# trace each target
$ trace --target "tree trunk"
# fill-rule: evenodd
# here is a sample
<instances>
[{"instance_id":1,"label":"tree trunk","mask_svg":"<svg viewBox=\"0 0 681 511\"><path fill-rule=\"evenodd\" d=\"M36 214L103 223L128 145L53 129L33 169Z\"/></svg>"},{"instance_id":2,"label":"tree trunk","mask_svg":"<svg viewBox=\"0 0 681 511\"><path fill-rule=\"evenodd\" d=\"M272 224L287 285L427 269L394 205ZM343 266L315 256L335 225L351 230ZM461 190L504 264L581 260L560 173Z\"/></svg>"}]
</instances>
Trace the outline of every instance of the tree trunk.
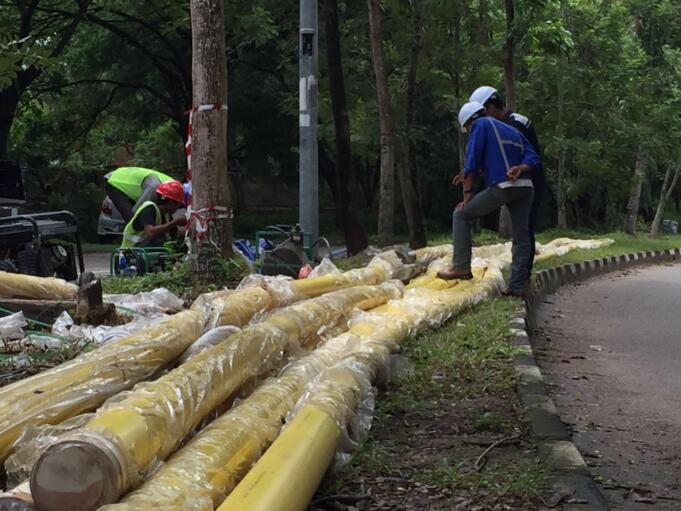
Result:
<instances>
[{"instance_id":1,"label":"tree trunk","mask_svg":"<svg viewBox=\"0 0 681 511\"><path fill-rule=\"evenodd\" d=\"M514 61L515 43L513 31L514 9L514 4L513 0L505 0L506 24L506 41L504 49L504 71L506 103L509 109L515 110L515 70ZM499 213L499 217L498 232L500 236L507 239L511 237L512 225L510 212L506 206L502 206Z\"/></svg>"},{"instance_id":2,"label":"tree trunk","mask_svg":"<svg viewBox=\"0 0 681 511\"><path fill-rule=\"evenodd\" d=\"M559 60L560 64L557 69L557 133L560 145L557 168L556 197L557 205L557 227L560 229L567 229L567 199L565 187L566 185L566 154L565 141L564 118L564 93L563 74L562 70L565 69L565 55L561 49ZM561 2L561 8L563 16L565 15L563 2Z\"/></svg>"},{"instance_id":3,"label":"tree trunk","mask_svg":"<svg viewBox=\"0 0 681 511\"><path fill-rule=\"evenodd\" d=\"M654 236L658 234L662 217L666 203L670 198L676 186L681 168L681 166L677 164L674 165L670 163L667 167L658 205L651 228L650 234Z\"/></svg>"},{"instance_id":4,"label":"tree trunk","mask_svg":"<svg viewBox=\"0 0 681 511\"><path fill-rule=\"evenodd\" d=\"M408 166L402 184L402 188L405 213L407 217L410 235L410 246L413 250L427 246L427 236L418 169L416 138L417 123L416 118L416 107L417 77L419 60L422 47L422 30L419 0L410 0L413 27L412 40L407 86L407 135L408 139L406 160Z\"/></svg>"},{"instance_id":5,"label":"tree trunk","mask_svg":"<svg viewBox=\"0 0 681 511\"><path fill-rule=\"evenodd\" d=\"M454 80L455 102L457 108L467 101L467 98L462 98L461 91L462 44L461 29L461 11L457 9L454 16L452 29L454 56L453 61L453 71L452 75ZM455 170L454 174L458 174L463 169L465 161L465 144L464 135L461 129L457 129L457 138L458 166Z\"/></svg>"},{"instance_id":6,"label":"tree trunk","mask_svg":"<svg viewBox=\"0 0 681 511\"><path fill-rule=\"evenodd\" d=\"M193 108L203 105L213 105L212 109L195 112L193 119L192 160L192 184L193 188L192 205L198 220L191 223L191 232L193 240L193 271L197 280L203 282L215 282L218 268L214 261L218 257L232 257L232 231L231 208L227 171L227 111L223 108L227 99L227 85L224 16L224 6L222 0L191 0L192 50Z\"/></svg>"},{"instance_id":7,"label":"tree trunk","mask_svg":"<svg viewBox=\"0 0 681 511\"><path fill-rule=\"evenodd\" d=\"M0 159L8 159L10 130L14 120L16 109L18 105L20 97L20 93L18 90L18 84L14 83L11 87L0 91Z\"/></svg>"},{"instance_id":8,"label":"tree trunk","mask_svg":"<svg viewBox=\"0 0 681 511\"><path fill-rule=\"evenodd\" d=\"M642 184L644 177L646 161L643 151L640 149L636 160L634 172L634 178L630 192L625 216L623 229L625 233L634 234L637 221Z\"/></svg>"},{"instance_id":9,"label":"tree trunk","mask_svg":"<svg viewBox=\"0 0 681 511\"><path fill-rule=\"evenodd\" d=\"M379 0L368 0L370 31L370 38L378 101L380 126L380 182L378 232L379 239L384 243L391 239L394 233L395 158L392 110L388 87L384 53L382 24Z\"/></svg>"},{"instance_id":10,"label":"tree trunk","mask_svg":"<svg viewBox=\"0 0 681 511\"><path fill-rule=\"evenodd\" d=\"M338 215L344 234L348 255L358 254L368 246L368 239L358 217L360 192L358 184L353 171L353 164L351 150L349 120L347 108L340 42L337 0L326 0L326 42L329 78L333 113L334 118L337 186L337 203Z\"/></svg>"},{"instance_id":11,"label":"tree trunk","mask_svg":"<svg viewBox=\"0 0 681 511\"><path fill-rule=\"evenodd\" d=\"M556 190L557 212L557 227L560 229L567 229L567 203L565 189L565 178L566 154L565 149L561 147L558 160L557 177Z\"/></svg>"},{"instance_id":12,"label":"tree trunk","mask_svg":"<svg viewBox=\"0 0 681 511\"><path fill-rule=\"evenodd\" d=\"M515 67L514 63L515 41L513 22L514 22L514 4L513 0L505 0L506 24L506 42L504 50L504 71L506 99L506 104L509 109L514 110L516 105L515 90Z\"/></svg>"}]
</instances>

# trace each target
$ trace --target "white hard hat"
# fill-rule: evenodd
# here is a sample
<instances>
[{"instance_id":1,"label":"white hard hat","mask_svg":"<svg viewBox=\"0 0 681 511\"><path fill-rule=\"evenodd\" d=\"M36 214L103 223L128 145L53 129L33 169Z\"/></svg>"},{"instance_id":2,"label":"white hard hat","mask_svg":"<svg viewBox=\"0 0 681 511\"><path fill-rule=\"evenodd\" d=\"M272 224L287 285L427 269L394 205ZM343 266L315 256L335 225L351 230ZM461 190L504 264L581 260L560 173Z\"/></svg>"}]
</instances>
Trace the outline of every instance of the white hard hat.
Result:
<instances>
[{"instance_id":1,"label":"white hard hat","mask_svg":"<svg viewBox=\"0 0 681 511\"><path fill-rule=\"evenodd\" d=\"M468 100L472 102L477 102L484 105L493 95L497 94L498 90L490 86L481 86L476 89L472 94Z\"/></svg>"},{"instance_id":2,"label":"white hard hat","mask_svg":"<svg viewBox=\"0 0 681 511\"><path fill-rule=\"evenodd\" d=\"M458 115L458 119L461 126L462 131L465 132L467 131L465 127L466 123L477 113L485 110L484 106L478 102L470 102L463 105L460 110Z\"/></svg>"}]
</instances>

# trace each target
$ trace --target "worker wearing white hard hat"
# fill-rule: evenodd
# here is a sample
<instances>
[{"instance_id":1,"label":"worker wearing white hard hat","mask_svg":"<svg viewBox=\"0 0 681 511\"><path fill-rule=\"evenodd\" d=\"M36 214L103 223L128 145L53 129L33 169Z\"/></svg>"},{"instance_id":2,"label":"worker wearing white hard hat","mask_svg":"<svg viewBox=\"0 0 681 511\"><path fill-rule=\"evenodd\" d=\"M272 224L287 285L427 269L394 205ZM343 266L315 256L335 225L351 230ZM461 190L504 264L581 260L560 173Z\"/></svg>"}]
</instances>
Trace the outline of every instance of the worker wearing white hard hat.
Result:
<instances>
[{"instance_id":1,"label":"worker wearing white hard hat","mask_svg":"<svg viewBox=\"0 0 681 511\"><path fill-rule=\"evenodd\" d=\"M541 149L534 126L526 116L514 112L506 107L502 98L494 87L488 86L480 86L470 95L470 101L474 101L484 105L486 114L510 125L519 130L528 140L537 154L541 155ZM530 212L529 227L531 241L534 247L538 212L545 192L546 184L546 176L542 165L540 164L532 171L532 178L534 189L534 197L532 207ZM534 260L534 251L528 265L531 273Z\"/></svg>"},{"instance_id":2,"label":"worker wearing white hard hat","mask_svg":"<svg viewBox=\"0 0 681 511\"><path fill-rule=\"evenodd\" d=\"M540 163L539 157L525 137L517 130L485 114L484 106L476 102L469 102L460 109L458 119L462 130L470 132L466 150L466 159L463 171L454 180L455 184L463 184L464 198L457 206L453 215L454 254L452 267L438 273L439 277L447 280L472 278L471 267L471 255L472 247L471 230L473 220L488 214L505 205L510 209L512 223L513 243L511 273L508 288L504 293L514 296L523 296L529 281L528 262L532 248L528 232L529 216L533 195L533 187L530 175L533 168ZM484 176L486 188L475 196L473 189L473 177L478 172Z\"/></svg>"}]
</instances>

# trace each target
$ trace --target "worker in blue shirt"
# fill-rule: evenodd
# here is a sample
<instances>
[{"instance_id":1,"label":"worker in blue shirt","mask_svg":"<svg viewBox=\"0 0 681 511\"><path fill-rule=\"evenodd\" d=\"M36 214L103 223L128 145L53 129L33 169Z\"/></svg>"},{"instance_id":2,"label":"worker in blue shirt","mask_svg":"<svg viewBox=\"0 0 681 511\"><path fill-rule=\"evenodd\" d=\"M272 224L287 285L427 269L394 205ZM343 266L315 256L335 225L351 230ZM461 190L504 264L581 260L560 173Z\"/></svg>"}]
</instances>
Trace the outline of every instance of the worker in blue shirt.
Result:
<instances>
[{"instance_id":1,"label":"worker in blue shirt","mask_svg":"<svg viewBox=\"0 0 681 511\"><path fill-rule=\"evenodd\" d=\"M453 228L454 248L453 267L439 272L438 277L445 279L471 279L471 256L472 246L471 225L473 220L494 211L504 205L508 207L511 215L513 240L511 274L508 287L503 294L513 296L524 296L529 280L528 264L533 250L529 236L529 216L533 198L532 170L541 163L539 157L525 137L516 129L485 114L485 106L476 102L469 102L462 107L459 113L459 122L463 131L470 131L464 169L454 180L455 184L463 184L464 198L453 213ZM473 191L473 176L479 172L483 173L486 188L476 196Z\"/></svg>"},{"instance_id":2,"label":"worker in blue shirt","mask_svg":"<svg viewBox=\"0 0 681 511\"><path fill-rule=\"evenodd\" d=\"M514 127L520 131L528 140L537 154L541 156L541 148L532 122L525 116L512 111L505 106L504 102L496 89L489 86L481 86L474 91L469 100L481 103L485 106L486 114ZM529 220L529 229L531 242L534 247L537 240L535 240L537 217L544 195L546 186L546 177L542 164L534 168L531 175L534 189L534 197ZM534 250L529 263L529 270L531 274L534 260Z\"/></svg>"}]
</instances>

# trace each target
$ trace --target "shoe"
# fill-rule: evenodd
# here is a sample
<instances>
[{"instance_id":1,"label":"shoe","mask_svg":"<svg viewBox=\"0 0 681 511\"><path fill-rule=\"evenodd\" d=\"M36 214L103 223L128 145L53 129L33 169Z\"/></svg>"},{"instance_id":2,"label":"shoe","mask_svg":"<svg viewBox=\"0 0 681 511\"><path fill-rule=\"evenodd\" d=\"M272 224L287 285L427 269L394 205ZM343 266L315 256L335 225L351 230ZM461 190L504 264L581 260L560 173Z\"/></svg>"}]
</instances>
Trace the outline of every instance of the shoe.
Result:
<instances>
[{"instance_id":1,"label":"shoe","mask_svg":"<svg viewBox=\"0 0 681 511\"><path fill-rule=\"evenodd\" d=\"M446 280L469 280L473 278L473 275L470 270L461 269L453 268L449 268L441 271L436 275L441 279Z\"/></svg>"},{"instance_id":2,"label":"shoe","mask_svg":"<svg viewBox=\"0 0 681 511\"><path fill-rule=\"evenodd\" d=\"M513 297L517 298L526 299L529 295L529 286L527 286L521 290L517 290L508 288L504 288L501 292L501 295L507 297Z\"/></svg>"}]
</instances>

